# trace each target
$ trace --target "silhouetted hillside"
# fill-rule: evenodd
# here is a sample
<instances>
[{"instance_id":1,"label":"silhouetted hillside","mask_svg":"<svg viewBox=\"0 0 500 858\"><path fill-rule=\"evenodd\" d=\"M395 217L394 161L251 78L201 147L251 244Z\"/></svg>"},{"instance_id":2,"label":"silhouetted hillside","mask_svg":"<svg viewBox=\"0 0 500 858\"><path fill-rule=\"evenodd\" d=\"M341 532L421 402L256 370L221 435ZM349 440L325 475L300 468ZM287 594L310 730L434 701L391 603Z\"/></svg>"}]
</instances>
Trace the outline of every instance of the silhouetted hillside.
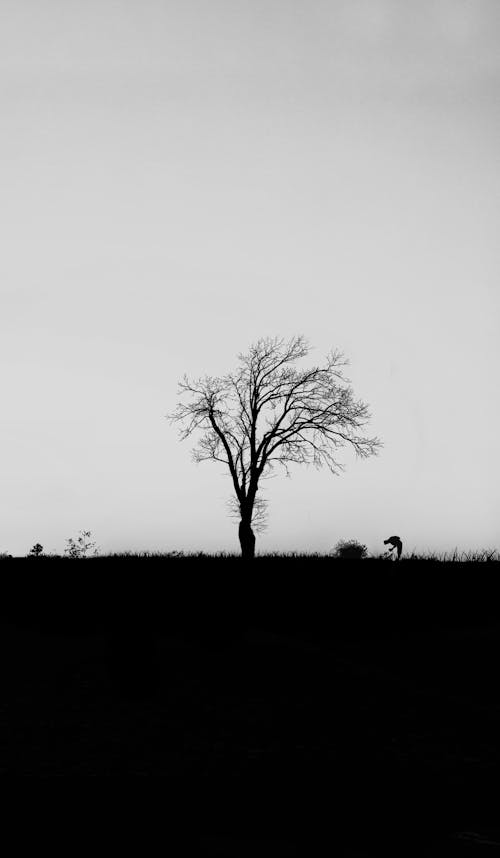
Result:
<instances>
[{"instance_id":1,"label":"silhouetted hillside","mask_svg":"<svg viewBox=\"0 0 500 858\"><path fill-rule=\"evenodd\" d=\"M499 768L498 715L500 711L498 589L499 563L346 561L300 556L260 558L249 565L234 557L106 557L89 560L14 559L2 564L0 582L0 741L2 774L45 775L157 775L206 782L213 804L213 829L200 854L225 854L206 851L228 827L236 840L246 825L263 826L266 804L268 829L294 825L290 837L304 851L291 854L318 854L321 839L336 825L335 843L341 855L376 855L381 842L386 854L401 854L400 833L410 830L416 847L493 817ZM251 824L251 807L261 805L260 817ZM451 816L443 809L443 795L452 806Z\"/></svg>"},{"instance_id":2,"label":"silhouetted hillside","mask_svg":"<svg viewBox=\"0 0 500 858\"><path fill-rule=\"evenodd\" d=\"M390 637L437 627L450 628L496 621L499 562L442 562L434 560L404 560L393 562L373 559L344 561L321 555L263 556L248 564L234 556L111 555L83 560L56 558L15 558L0 565L0 616L42 629L74 634L95 628L120 628L124 633L131 624L168 636L221 637L221 629L231 637L239 634L250 624L308 639L334 640L340 637Z\"/></svg>"}]
</instances>

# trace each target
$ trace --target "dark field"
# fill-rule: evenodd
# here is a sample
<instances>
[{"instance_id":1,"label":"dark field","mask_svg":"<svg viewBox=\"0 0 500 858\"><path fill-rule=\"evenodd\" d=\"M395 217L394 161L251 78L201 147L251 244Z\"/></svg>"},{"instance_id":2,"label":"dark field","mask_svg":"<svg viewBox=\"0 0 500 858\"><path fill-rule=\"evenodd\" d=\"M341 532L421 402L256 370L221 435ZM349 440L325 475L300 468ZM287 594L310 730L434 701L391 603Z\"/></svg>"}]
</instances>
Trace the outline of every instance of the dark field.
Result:
<instances>
[{"instance_id":1,"label":"dark field","mask_svg":"<svg viewBox=\"0 0 500 858\"><path fill-rule=\"evenodd\" d=\"M500 754L499 609L499 563L336 561L329 558L260 558L247 567L237 558L117 558L83 560L19 559L1 561L0 773L19 776L163 776L204 792L207 815L197 849L200 855L254 856L337 855L490 855L500 849L499 758Z\"/></svg>"}]
</instances>

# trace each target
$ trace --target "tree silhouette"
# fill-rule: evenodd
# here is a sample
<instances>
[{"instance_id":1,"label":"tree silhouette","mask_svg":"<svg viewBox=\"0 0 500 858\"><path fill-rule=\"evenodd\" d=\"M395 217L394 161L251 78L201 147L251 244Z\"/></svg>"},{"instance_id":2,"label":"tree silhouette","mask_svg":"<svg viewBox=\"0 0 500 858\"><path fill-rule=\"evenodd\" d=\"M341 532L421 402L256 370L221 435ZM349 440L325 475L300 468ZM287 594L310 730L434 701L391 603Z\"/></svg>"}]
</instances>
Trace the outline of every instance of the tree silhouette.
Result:
<instances>
[{"instance_id":1,"label":"tree silhouette","mask_svg":"<svg viewBox=\"0 0 500 858\"><path fill-rule=\"evenodd\" d=\"M92 535L91 531L81 530L77 539L69 538L66 541L67 545L64 550L64 554L71 559L84 559L90 556L91 551L94 557L98 555L98 550L95 542L91 540Z\"/></svg>"},{"instance_id":2,"label":"tree silhouette","mask_svg":"<svg viewBox=\"0 0 500 858\"><path fill-rule=\"evenodd\" d=\"M192 454L196 463L210 459L228 466L234 489L234 501L239 517L239 539L243 558L254 557L256 519L262 520L265 502L257 494L260 482L277 465L283 466L288 476L290 464L312 464L318 468L325 465L335 475L345 468L337 459L337 451L348 443L361 458L376 454L381 444L378 438L367 438L357 433L370 419L367 404L354 399L353 392L342 371L347 362L341 352L334 350L328 354L324 365L302 370L293 365L309 354L311 348L304 336L294 336L288 341L278 338L262 338L252 345L247 353L238 355L239 365L237 370L222 377L205 376L193 381L185 375L179 386L179 394L189 396L189 403L180 403L168 419L181 424L180 439L184 440L199 429L202 433Z\"/></svg>"},{"instance_id":3,"label":"tree silhouette","mask_svg":"<svg viewBox=\"0 0 500 858\"><path fill-rule=\"evenodd\" d=\"M39 557L43 555L43 546L39 543L35 543L29 552L27 556L30 557Z\"/></svg>"}]
</instances>

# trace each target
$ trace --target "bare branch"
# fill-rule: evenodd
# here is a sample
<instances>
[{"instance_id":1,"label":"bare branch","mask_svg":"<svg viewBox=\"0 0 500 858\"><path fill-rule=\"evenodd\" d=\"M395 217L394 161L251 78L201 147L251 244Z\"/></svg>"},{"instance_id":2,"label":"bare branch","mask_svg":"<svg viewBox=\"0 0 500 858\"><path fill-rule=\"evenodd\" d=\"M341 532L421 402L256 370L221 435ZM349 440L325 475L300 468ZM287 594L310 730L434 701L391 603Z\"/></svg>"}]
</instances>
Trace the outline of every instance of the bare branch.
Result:
<instances>
[{"instance_id":1,"label":"bare branch","mask_svg":"<svg viewBox=\"0 0 500 858\"><path fill-rule=\"evenodd\" d=\"M251 522L252 528L257 532L262 533L268 528L268 501L262 497L256 497L252 513ZM232 495L228 500L226 506L230 517L237 520L241 519L241 510L236 498Z\"/></svg>"},{"instance_id":2,"label":"bare branch","mask_svg":"<svg viewBox=\"0 0 500 858\"><path fill-rule=\"evenodd\" d=\"M378 438L365 436L362 431L370 419L367 404L354 398L350 382L343 371L348 362L340 351L334 349L327 355L325 363L305 370L297 368L296 363L310 353L310 347L304 336L296 336L287 341L279 338L262 338L252 345L246 354L239 354L239 369L221 378L208 376L192 381L185 375L179 386L179 393L189 401L179 403L169 420L180 425L180 438L184 440L194 434L201 433L193 453L196 462L212 460L224 463L229 468L235 492L234 503L242 520L250 521L262 507L262 500L257 494L259 480L268 476L277 463L289 473L290 464L325 466L334 474L340 474L344 467L338 457L339 449L349 445L358 457L365 458L377 454L382 445Z\"/></svg>"}]
</instances>

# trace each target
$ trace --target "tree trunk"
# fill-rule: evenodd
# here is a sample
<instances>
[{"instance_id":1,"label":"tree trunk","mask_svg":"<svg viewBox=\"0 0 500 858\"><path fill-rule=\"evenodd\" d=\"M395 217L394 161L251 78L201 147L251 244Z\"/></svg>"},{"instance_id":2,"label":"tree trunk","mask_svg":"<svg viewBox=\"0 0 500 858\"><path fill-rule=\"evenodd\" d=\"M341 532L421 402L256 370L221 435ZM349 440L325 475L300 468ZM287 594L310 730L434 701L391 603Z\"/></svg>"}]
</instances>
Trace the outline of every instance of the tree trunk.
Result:
<instances>
[{"instance_id":1,"label":"tree trunk","mask_svg":"<svg viewBox=\"0 0 500 858\"><path fill-rule=\"evenodd\" d=\"M251 526L250 521L242 518L239 525L239 530L238 530L241 549L243 559L252 559L255 555L255 536Z\"/></svg>"}]
</instances>

